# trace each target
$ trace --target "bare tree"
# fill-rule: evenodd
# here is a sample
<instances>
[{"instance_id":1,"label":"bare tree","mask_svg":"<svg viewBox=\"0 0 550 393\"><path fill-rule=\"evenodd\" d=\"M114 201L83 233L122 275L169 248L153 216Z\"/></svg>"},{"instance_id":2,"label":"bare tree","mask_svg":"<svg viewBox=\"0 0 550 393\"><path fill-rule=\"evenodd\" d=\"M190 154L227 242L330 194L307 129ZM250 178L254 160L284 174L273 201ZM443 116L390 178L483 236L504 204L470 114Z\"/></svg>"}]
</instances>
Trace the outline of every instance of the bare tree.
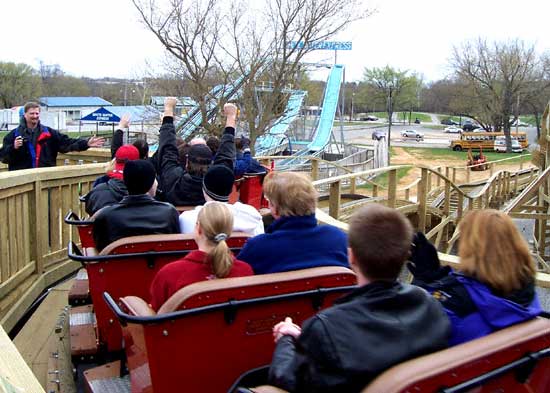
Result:
<instances>
[{"instance_id":1,"label":"bare tree","mask_svg":"<svg viewBox=\"0 0 550 393\"><path fill-rule=\"evenodd\" d=\"M284 113L291 90L298 88L299 78L303 71L301 62L306 54L314 50L314 44L332 37L351 23L367 16L368 12L359 0L267 0L263 2L225 2L213 0L201 1L169 0L166 9L162 12L157 0L132 0L147 27L153 32L177 62L182 76L190 79L191 95L200 104L203 111L203 126L214 132L213 127L206 124L206 104L212 98L210 93L217 82L239 92L242 109L241 116L245 123L252 143L278 120Z\"/></svg>"},{"instance_id":2,"label":"bare tree","mask_svg":"<svg viewBox=\"0 0 550 393\"><path fill-rule=\"evenodd\" d=\"M478 109L473 109L472 117L485 118L489 117L494 125L495 129L502 127L506 137L507 151L511 153L511 137L510 133L511 125L517 117L517 113L514 109L520 96L527 94L528 86L532 83L548 84L544 77L544 68L533 46L526 45L523 41L517 39L509 42L488 44L485 40L480 39L473 43L466 43L461 48L454 47L452 64L459 79L465 82L474 94L478 104Z\"/></svg>"},{"instance_id":3,"label":"bare tree","mask_svg":"<svg viewBox=\"0 0 550 393\"><path fill-rule=\"evenodd\" d=\"M417 96L416 94L421 86L421 82L415 75L409 76L407 71L396 70L389 66L382 68L365 69L363 78L365 83L372 86L374 94L381 100L385 100L386 106L386 112L388 116L388 134L387 138L388 148L388 164L390 161L390 150L391 130L393 119L394 108L405 105Z\"/></svg>"}]
</instances>

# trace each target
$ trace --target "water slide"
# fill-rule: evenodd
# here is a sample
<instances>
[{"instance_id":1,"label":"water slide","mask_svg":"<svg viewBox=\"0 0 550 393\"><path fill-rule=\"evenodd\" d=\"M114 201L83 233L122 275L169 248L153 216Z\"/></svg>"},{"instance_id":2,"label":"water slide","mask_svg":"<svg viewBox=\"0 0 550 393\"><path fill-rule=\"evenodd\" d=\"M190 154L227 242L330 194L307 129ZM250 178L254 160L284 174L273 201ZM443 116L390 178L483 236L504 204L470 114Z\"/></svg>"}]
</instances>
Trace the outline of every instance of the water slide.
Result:
<instances>
[{"instance_id":1,"label":"water slide","mask_svg":"<svg viewBox=\"0 0 550 393\"><path fill-rule=\"evenodd\" d=\"M289 127L299 114L299 113L307 92L298 90L292 92L292 93L288 100L284 114L284 115L280 117L270 129L256 141L256 155L273 155L277 153L287 145L282 142L287 138L286 133Z\"/></svg>"},{"instance_id":2,"label":"water slide","mask_svg":"<svg viewBox=\"0 0 550 393\"><path fill-rule=\"evenodd\" d=\"M326 84L321 114L317 125L313 139L306 148L300 151L287 160L281 161L278 166L283 167L298 165L303 161L301 157L313 154L314 155L320 154L329 143L332 134L332 130L338 104L341 86L343 78L344 69L344 65L333 65Z\"/></svg>"}]
</instances>

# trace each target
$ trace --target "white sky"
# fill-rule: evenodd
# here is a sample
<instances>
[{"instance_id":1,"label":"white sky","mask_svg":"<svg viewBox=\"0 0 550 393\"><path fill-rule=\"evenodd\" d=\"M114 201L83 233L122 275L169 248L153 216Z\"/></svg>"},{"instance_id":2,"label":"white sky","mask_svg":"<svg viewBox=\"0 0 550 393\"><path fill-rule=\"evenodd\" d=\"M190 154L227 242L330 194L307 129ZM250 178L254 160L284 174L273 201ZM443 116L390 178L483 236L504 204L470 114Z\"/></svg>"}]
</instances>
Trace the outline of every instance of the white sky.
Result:
<instances>
[{"instance_id":1,"label":"white sky","mask_svg":"<svg viewBox=\"0 0 550 393\"><path fill-rule=\"evenodd\" d=\"M424 75L426 80L438 80L449 74L448 62L453 47L481 36L491 41L519 38L530 44L535 44L539 52L550 50L550 1L546 0L367 0L379 10L372 16L341 33L335 40L353 41L353 51L338 51L338 62L346 65L346 81L360 80L365 67L380 67L388 64L398 69L414 71ZM88 1L62 0L31 0L21 1L3 0L0 6L2 37L0 41L0 61L22 62L37 67L40 59L47 64L59 64L64 71L74 76L134 78L144 75L147 63L160 64L163 51L156 38L141 25L136 11L130 0L100 0ZM334 52L319 51L307 60L334 62Z\"/></svg>"}]
</instances>

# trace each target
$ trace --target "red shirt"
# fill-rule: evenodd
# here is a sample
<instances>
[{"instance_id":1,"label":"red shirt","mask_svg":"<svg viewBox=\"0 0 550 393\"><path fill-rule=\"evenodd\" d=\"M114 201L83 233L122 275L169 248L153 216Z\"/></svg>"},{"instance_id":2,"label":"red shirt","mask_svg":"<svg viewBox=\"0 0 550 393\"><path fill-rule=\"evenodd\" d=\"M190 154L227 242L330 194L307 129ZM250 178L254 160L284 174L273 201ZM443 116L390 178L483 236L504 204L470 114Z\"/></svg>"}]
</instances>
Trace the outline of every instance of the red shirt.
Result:
<instances>
[{"instance_id":1,"label":"red shirt","mask_svg":"<svg viewBox=\"0 0 550 393\"><path fill-rule=\"evenodd\" d=\"M150 304L157 311L165 301L181 288L190 284L206 280L216 279L211 269L211 264L205 262L208 254L200 250L196 250L191 252L183 258L174 262L168 264L161 268L154 278L150 288L151 298ZM249 276L254 274L252 268L246 263L236 259L233 256L233 265L227 277L234 277Z\"/></svg>"}]
</instances>

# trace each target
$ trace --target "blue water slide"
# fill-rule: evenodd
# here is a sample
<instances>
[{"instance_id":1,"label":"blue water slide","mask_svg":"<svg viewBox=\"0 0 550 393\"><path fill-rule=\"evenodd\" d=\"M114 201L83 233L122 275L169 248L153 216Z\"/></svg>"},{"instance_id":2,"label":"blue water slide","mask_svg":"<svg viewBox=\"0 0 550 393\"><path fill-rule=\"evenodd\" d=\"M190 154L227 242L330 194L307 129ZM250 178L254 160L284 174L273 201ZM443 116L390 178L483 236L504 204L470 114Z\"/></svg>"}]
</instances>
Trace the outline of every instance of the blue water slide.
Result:
<instances>
[{"instance_id":1,"label":"blue water slide","mask_svg":"<svg viewBox=\"0 0 550 393\"><path fill-rule=\"evenodd\" d=\"M315 131L313 139L305 149L299 151L287 159L277 162L277 168L289 168L295 166L302 165L308 162L303 157L310 155L317 155L324 149L329 142L331 135L338 102L341 84L343 77L344 65L334 65L331 70L325 88L322 110Z\"/></svg>"},{"instance_id":2,"label":"blue water slide","mask_svg":"<svg viewBox=\"0 0 550 393\"><path fill-rule=\"evenodd\" d=\"M329 142L332 132L333 125L339 100L340 90L343 78L344 66L342 65L334 65L328 78L319 122L312 142L308 145L307 150L312 151L319 151L324 149Z\"/></svg>"},{"instance_id":3,"label":"blue water slide","mask_svg":"<svg viewBox=\"0 0 550 393\"><path fill-rule=\"evenodd\" d=\"M285 110L284 115L277 119L273 126L262 136L257 141L255 150L257 155L262 155L274 149L280 145L286 137L286 133L289 127L299 114L305 97L308 92L298 90L297 91L293 91L288 100ZM274 154L272 151L270 154Z\"/></svg>"}]
</instances>

